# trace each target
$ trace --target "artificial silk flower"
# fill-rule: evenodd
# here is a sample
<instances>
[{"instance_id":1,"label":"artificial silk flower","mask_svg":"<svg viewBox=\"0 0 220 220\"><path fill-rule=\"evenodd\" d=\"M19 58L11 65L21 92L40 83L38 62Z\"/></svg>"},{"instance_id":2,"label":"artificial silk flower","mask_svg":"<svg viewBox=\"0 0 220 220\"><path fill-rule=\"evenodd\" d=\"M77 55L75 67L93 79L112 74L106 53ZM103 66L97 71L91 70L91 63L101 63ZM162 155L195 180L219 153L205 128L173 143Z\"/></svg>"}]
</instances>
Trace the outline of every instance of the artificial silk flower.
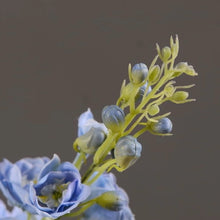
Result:
<instances>
[{"instance_id":1,"label":"artificial silk flower","mask_svg":"<svg viewBox=\"0 0 220 220\"><path fill-rule=\"evenodd\" d=\"M32 214L37 214L43 217L57 218L69 212L73 209L78 206L79 203L87 198L90 192L89 187L81 183L81 177L79 171L74 166L74 165L68 162L61 163L58 156L54 154L54 157L50 160L47 158L24 159L13 164L6 160L0 163L0 187L3 193L11 205L16 205Z\"/></svg>"}]
</instances>

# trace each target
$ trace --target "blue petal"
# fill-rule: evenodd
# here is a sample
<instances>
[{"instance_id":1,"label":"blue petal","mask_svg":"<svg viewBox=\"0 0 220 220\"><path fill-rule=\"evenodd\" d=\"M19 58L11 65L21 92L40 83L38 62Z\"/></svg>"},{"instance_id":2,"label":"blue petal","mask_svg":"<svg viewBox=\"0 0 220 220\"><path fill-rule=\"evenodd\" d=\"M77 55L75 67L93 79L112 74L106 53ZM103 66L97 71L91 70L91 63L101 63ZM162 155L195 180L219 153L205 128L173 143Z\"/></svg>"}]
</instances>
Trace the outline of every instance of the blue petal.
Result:
<instances>
[{"instance_id":1,"label":"blue petal","mask_svg":"<svg viewBox=\"0 0 220 220\"><path fill-rule=\"evenodd\" d=\"M85 134L85 133L84 129L85 130L84 126L86 122L90 119L93 119L93 115L89 107L88 110L80 115L80 116L78 120L78 136L80 136L84 134Z\"/></svg>"},{"instance_id":2,"label":"blue petal","mask_svg":"<svg viewBox=\"0 0 220 220\"><path fill-rule=\"evenodd\" d=\"M11 168L13 165L11 162L6 159L4 159L3 162L0 163L0 180L6 178L7 178L6 173L7 173L10 168L11 170Z\"/></svg>"},{"instance_id":3,"label":"blue petal","mask_svg":"<svg viewBox=\"0 0 220 220\"><path fill-rule=\"evenodd\" d=\"M21 173L19 169L16 165L15 165L11 167L6 174L7 177L9 181L13 183L20 184L20 185L22 184L22 180Z\"/></svg>"},{"instance_id":4,"label":"blue petal","mask_svg":"<svg viewBox=\"0 0 220 220\"><path fill-rule=\"evenodd\" d=\"M59 167L60 163L60 157L59 159L58 155L54 154L53 158L46 164L45 165L42 169L42 171L41 171L39 176L38 179L39 181L42 178L51 171L54 171Z\"/></svg>"},{"instance_id":5,"label":"blue petal","mask_svg":"<svg viewBox=\"0 0 220 220\"><path fill-rule=\"evenodd\" d=\"M72 163L68 162L66 162L62 163L58 168L58 171L62 171L63 172L67 171L72 172L72 173L75 177L79 179L81 178L80 174L78 170Z\"/></svg>"},{"instance_id":6,"label":"blue petal","mask_svg":"<svg viewBox=\"0 0 220 220\"><path fill-rule=\"evenodd\" d=\"M35 180L39 174L40 171L45 164L46 163L49 161L49 158L45 157L40 158L40 157L36 158L25 158L20 160L16 162L16 165L20 168L22 175L22 176L26 176L27 180L32 181L30 180Z\"/></svg>"}]
</instances>

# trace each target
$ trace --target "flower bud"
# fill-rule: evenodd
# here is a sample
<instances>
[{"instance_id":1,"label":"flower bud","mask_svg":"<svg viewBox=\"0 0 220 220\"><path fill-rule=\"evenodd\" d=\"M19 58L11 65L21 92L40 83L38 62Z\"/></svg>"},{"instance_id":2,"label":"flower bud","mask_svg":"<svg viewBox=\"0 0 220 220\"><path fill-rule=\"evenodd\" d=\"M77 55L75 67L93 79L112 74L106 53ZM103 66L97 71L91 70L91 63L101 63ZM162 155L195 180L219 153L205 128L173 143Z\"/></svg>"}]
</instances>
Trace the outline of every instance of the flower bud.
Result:
<instances>
[{"instance_id":1,"label":"flower bud","mask_svg":"<svg viewBox=\"0 0 220 220\"><path fill-rule=\"evenodd\" d=\"M102 129L94 127L92 127L88 132L81 136L77 138L77 144L81 151L88 154L92 154L95 153L98 148L104 141L106 136L105 135L104 131Z\"/></svg>"},{"instance_id":2,"label":"flower bud","mask_svg":"<svg viewBox=\"0 0 220 220\"><path fill-rule=\"evenodd\" d=\"M185 91L178 91L176 92L175 92L171 98L171 101L183 101L187 99L189 95L189 93Z\"/></svg>"},{"instance_id":3,"label":"flower bud","mask_svg":"<svg viewBox=\"0 0 220 220\"><path fill-rule=\"evenodd\" d=\"M178 63L175 67L175 68L177 71L177 73L186 73L188 75L192 76L196 76L198 75L195 71L192 65L188 65L188 63L186 62L182 62Z\"/></svg>"},{"instance_id":4,"label":"flower bud","mask_svg":"<svg viewBox=\"0 0 220 220\"><path fill-rule=\"evenodd\" d=\"M152 122L150 128L151 128L153 132L164 134L169 133L172 131L172 123L170 119L166 117L164 118L162 118L157 121L159 122Z\"/></svg>"},{"instance_id":5,"label":"flower bud","mask_svg":"<svg viewBox=\"0 0 220 220\"><path fill-rule=\"evenodd\" d=\"M126 169L135 163L137 159L141 156L142 146L137 140L137 139L132 136L129 135L121 138L120 138L116 144L114 152L116 162L121 168Z\"/></svg>"},{"instance_id":6,"label":"flower bud","mask_svg":"<svg viewBox=\"0 0 220 220\"><path fill-rule=\"evenodd\" d=\"M169 85L165 86L164 90L165 94L167 97L171 97L174 93L175 91L175 87L172 85Z\"/></svg>"},{"instance_id":7,"label":"flower bud","mask_svg":"<svg viewBox=\"0 0 220 220\"><path fill-rule=\"evenodd\" d=\"M170 48L166 46L167 47L164 47L161 51L161 57L163 61L166 61L170 58L171 54L171 49Z\"/></svg>"},{"instance_id":8,"label":"flower bud","mask_svg":"<svg viewBox=\"0 0 220 220\"><path fill-rule=\"evenodd\" d=\"M187 68L188 64L187 62L178 62L180 63L176 64L175 69L183 69Z\"/></svg>"},{"instance_id":9,"label":"flower bud","mask_svg":"<svg viewBox=\"0 0 220 220\"><path fill-rule=\"evenodd\" d=\"M116 105L111 105L109 106L105 106L102 111L102 118L103 122L107 128L113 131L113 132L117 132L123 127L125 120L125 116L124 112L121 108Z\"/></svg>"},{"instance_id":10,"label":"flower bud","mask_svg":"<svg viewBox=\"0 0 220 220\"><path fill-rule=\"evenodd\" d=\"M147 76L148 72L148 70L147 66L143 63L138 63L140 64L135 64L132 69L131 74L131 79L132 83L137 84L138 84L144 81Z\"/></svg>"},{"instance_id":11,"label":"flower bud","mask_svg":"<svg viewBox=\"0 0 220 220\"><path fill-rule=\"evenodd\" d=\"M136 102L141 101L142 97L143 98L145 91L147 87L147 84L149 83L144 84L142 87L141 86L138 92L135 97L135 100ZM146 94L150 93L152 89L151 89L150 85Z\"/></svg>"},{"instance_id":12,"label":"flower bud","mask_svg":"<svg viewBox=\"0 0 220 220\"><path fill-rule=\"evenodd\" d=\"M128 198L124 196L124 195L121 191L117 190L119 191L108 191L104 193L96 199L96 203L104 208L114 211L119 211L123 208L128 205Z\"/></svg>"},{"instance_id":13,"label":"flower bud","mask_svg":"<svg viewBox=\"0 0 220 220\"><path fill-rule=\"evenodd\" d=\"M128 83L126 86L125 85L121 91L121 95L122 95L124 100L126 101L124 102L128 101L131 96L131 95L134 90L134 85L132 83Z\"/></svg>"},{"instance_id":14,"label":"flower bud","mask_svg":"<svg viewBox=\"0 0 220 220\"><path fill-rule=\"evenodd\" d=\"M154 104L150 106L148 110L148 113L152 116L153 116L159 113L160 110L158 105L156 104Z\"/></svg>"},{"instance_id":15,"label":"flower bud","mask_svg":"<svg viewBox=\"0 0 220 220\"><path fill-rule=\"evenodd\" d=\"M148 78L148 82L150 82L152 84L156 83L159 79L161 74L160 73L160 69L159 65L156 65L152 67L149 71Z\"/></svg>"}]
</instances>

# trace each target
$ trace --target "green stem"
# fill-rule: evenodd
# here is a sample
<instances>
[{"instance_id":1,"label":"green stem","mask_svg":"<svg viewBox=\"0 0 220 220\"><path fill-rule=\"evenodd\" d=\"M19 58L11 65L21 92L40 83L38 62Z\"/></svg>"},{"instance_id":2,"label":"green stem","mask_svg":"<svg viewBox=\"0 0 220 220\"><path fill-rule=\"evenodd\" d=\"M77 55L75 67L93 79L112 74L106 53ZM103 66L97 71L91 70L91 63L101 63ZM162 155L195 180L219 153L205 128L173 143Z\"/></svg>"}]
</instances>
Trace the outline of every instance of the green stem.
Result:
<instances>
[{"instance_id":1,"label":"green stem","mask_svg":"<svg viewBox=\"0 0 220 220\"><path fill-rule=\"evenodd\" d=\"M112 133L110 130L109 133L104 143L99 147L94 156L94 164L96 165L100 163L107 155L111 149L112 142L113 142L118 134L116 133Z\"/></svg>"},{"instance_id":2,"label":"green stem","mask_svg":"<svg viewBox=\"0 0 220 220\"><path fill-rule=\"evenodd\" d=\"M145 116L145 112L141 114L141 115L129 129L129 130L124 133L124 137L125 136L131 133L133 130L140 122L144 117Z\"/></svg>"},{"instance_id":3,"label":"green stem","mask_svg":"<svg viewBox=\"0 0 220 220\"><path fill-rule=\"evenodd\" d=\"M88 175L84 182L85 184L90 185L94 183L99 177L101 175L111 166L116 163L116 160L114 159L110 159L106 161L103 165L99 167L95 167L92 172ZM93 174L94 172L98 172L91 180L90 178Z\"/></svg>"},{"instance_id":4,"label":"green stem","mask_svg":"<svg viewBox=\"0 0 220 220\"><path fill-rule=\"evenodd\" d=\"M96 201L95 200L91 200L83 204L83 207L79 210L73 213L69 213L64 216L66 217L75 217L80 215L87 209L96 203Z\"/></svg>"},{"instance_id":5,"label":"green stem","mask_svg":"<svg viewBox=\"0 0 220 220\"><path fill-rule=\"evenodd\" d=\"M89 177L91 173L96 166L95 164L92 164L86 172L82 178L82 183L85 183L83 182L87 179L88 175Z\"/></svg>"},{"instance_id":6,"label":"green stem","mask_svg":"<svg viewBox=\"0 0 220 220\"><path fill-rule=\"evenodd\" d=\"M27 220L31 220L31 214L29 213L27 213L28 217Z\"/></svg>"},{"instance_id":7,"label":"green stem","mask_svg":"<svg viewBox=\"0 0 220 220\"><path fill-rule=\"evenodd\" d=\"M136 139L137 138L148 130L148 127L145 127L143 128L137 132L133 135Z\"/></svg>"},{"instance_id":8,"label":"green stem","mask_svg":"<svg viewBox=\"0 0 220 220\"><path fill-rule=\"evenodd\" d=\"M81 152L77 154L76 158L73 163L75 167L79 170L80 170L82 165L85 161L86 160L86 156L84 152Z\"/></svg>"}]
</instances>

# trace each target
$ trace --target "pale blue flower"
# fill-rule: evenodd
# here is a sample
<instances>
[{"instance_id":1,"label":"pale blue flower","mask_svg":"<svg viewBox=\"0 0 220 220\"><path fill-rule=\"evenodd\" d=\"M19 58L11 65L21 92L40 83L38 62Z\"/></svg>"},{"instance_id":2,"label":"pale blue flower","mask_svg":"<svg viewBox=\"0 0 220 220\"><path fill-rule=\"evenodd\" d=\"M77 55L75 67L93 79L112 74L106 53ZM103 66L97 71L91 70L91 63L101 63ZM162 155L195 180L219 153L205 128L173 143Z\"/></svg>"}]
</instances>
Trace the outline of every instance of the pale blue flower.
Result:
<instances>
[{"instance_id":1,"label":"pale blue flower","mask_svg":"<svg viewBox=\"0 0 220 220\"><path fill-rule=\"evenodd\" d=\"M90 109L88 107L88 110L80 115L79 119L78 120L78 136L84 135L86 133L93 127L95 128L99 128L104 131L103 132L107 134L108 132L108 131L104 124L102 123L100 123L95 120L94 119L93 115Z\"/></svg>"},{"instance_id":2,"label":"pale blue flower","mask_svg":"<svg viewBox=\"0 0 220 220\"><path fill-rule=\"evenodd\" d=\"M7 210L7 209L4 203L0 199L0 219L3 220L28 220L28 214L21 209L17 207L14 207L11 212ZM41 220L41 217L39 216L33 216L33 214L29 220Z\"/></svg>"},{"instance_id":3,"label":"pale blue flower","mask_svg":"<svg viewBox=\"0 0 220 220\"><path fill-rule=\"evenodd\" d=\"M32 214L37 214L43 217L57 218L69 212L73 209L78 206L79 203L87 198L90 192L88 186L81 184L81 177L78 170L69 162L60 163L60 158L55 154L54 157L48 162L49 158L24 159L19 161L14 164L10 163L8 160L4 160L0 165L0 187L6 197L11 205L16 205L29 212Z\"/></svg>"},{"instance_id":4,"label":"pale blue flower","mask_svg":"<svg viewBox=\"0 0 220 220\"><path fill-rule=\"evenodd\" d=\"M128 205L129 204L129 200L127 195L125 191L116 184L116 180L115 176L111 173L107 174L105 173L100 176L98 180L91 185L91 193L89 197L88 196L88 200L90 200L99 196L105 192L110 191L117 191L123 199L123 207L121 207L119 211L114 211L107 209L104 208L97 204L94 205L85 211L82 217L82 220L130 220L134 220L135 219L133 214Z\"/></svg>"},{"instance_id":5,"label":"pale blue flower","mask_svg":"<svg viewBox=\"0 0 220 220\"><path fill-rule=\"evenodd\" d=\"M44 157L42 158L25 158L18 161L14 164L13 164L5 158L0 164L0 188L2 191L5 197L7 198L9 205L14 206L18 206L28 211L33 214L37 214L34 207L30 204L29 193L29 192L31 188L31 184L30 183L36 182L40 171L43 167L49 160L49 158Z\"/></svg>"},{"instance_id":6,"label":"pale blue flower","mask_svg":"<svg viewBox=\"0 0 220 220\"><path fill-rule=\"evenodd\" d=\"M35 184L30 193L31 202L36 208L37 213L44 217L57 218L63 215L69 213L73 209L78 206L78 204L87 198L90 192L89 187L81 183L81 177L79 171L72 164L68 162L60 163L60 158L55 154L51 161L48 162L41 171L39 175L37 183Z\"/></svg>"}]
</instances>

